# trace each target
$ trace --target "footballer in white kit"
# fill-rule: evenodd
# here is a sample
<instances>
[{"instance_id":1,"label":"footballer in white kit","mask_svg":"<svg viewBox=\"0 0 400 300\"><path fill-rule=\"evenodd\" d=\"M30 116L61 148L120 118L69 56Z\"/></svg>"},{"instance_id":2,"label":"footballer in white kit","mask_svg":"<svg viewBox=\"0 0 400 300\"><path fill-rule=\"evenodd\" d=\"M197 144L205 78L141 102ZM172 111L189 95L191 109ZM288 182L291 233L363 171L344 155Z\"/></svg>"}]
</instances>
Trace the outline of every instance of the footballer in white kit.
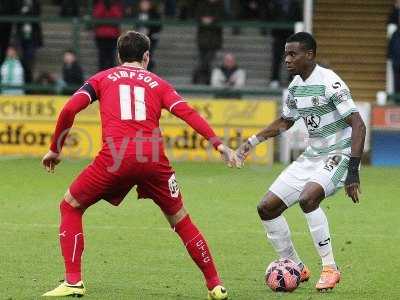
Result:
<instances>
[{"instance_id":1,"label":"footballer in white kit","mask_svg":"<svg viewBox=\"0 0 400 300\"><path fill-rule=\"evenodd\" d=\"M280 258L290 259L297 263L301 269L301 282L306 281L312 276L308 268L299 257L293 245L288 224L282 213L290 206L299 203L307 221L314 244L322 262L322 272L315 286L318 291L333 289L340 280L341 275L334 259L327 217L320 207L321 201L333 194L344 185L346 193L356 204L359 200L358 195L360 191L359 166L364 146L366 128L353 101L348 87L332 70L321 67L315 62L317 45L312 35L305 32L300 32L288 37L285 47L285 61L288 73L294 76L288 88L288 96L283 105L281 116L264 129L251 137L236 150L237 156L243 162L251 150L258 144L287 130L299 119L303 119L309 133L309 142L306 150L278 176L258 205L257 209L268 238Z\"/></svg>"},{"instance_id":2,"label":"footballer in white kit","mask_svg":"<svg viewBox=\"0 0 400 300\"><path fill-rule=\"evenodd\" d=\"M297 74L289 86L289 91L287 99L283 105L282 117L288 120L295 121L302 118L307 128L309 136L308 146L304 153L284 171L280 175L270 188L271 191L282 199L288 207L298 202L300 194L307 182L316 182L322 186L327 197L333 194L336 190L344 185L351 153L351 140L352 128L344 119L357 111L349 90L345 83L332 70L316 65L310 76L305 81Z\"/></svg>"}]
</instances>

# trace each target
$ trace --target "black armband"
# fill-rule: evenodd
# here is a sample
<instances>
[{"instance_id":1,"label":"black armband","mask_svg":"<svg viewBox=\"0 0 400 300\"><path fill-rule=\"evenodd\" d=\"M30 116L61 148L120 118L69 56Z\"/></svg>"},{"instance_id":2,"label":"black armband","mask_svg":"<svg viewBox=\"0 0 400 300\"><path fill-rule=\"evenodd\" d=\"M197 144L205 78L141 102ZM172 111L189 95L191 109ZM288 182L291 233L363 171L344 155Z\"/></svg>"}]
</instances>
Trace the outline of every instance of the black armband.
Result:
<instances>
[{"instance_id":1,"label":"black armband","mask_svg":"<svg viewBox=\"0 0 400 300\"><path fill-rule=\"evenodd\" d=\"M90 103L92 103L98 99L97 95L95 90L90 83L86 82L85 82L81 88L80 87L79 91L84 91L88 93L90 98Z\"/></svg>"}]
</instances>

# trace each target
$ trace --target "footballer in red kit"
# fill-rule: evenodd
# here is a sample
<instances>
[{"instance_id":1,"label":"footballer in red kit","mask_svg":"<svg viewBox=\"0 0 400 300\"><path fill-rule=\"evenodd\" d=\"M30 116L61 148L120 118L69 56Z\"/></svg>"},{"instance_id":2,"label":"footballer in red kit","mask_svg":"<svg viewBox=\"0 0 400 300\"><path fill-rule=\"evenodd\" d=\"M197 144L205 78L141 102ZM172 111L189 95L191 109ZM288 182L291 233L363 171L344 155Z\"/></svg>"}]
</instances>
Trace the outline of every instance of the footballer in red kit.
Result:
<instances>
[{"instance_id":1,"label":"footballer in red kit","mask_svg":"<svg viewBox=\"0 0 400 300\"><path fill-rule=\"evenodd\" d=\"M209 299L227 299L227 293L217 272L210 250L204 237L197 227L191 220L184 206L175 174L164 152L162 136L159 127L159 120L163 108L183 120L210 142L229 166L238 165L234 152L223 144L205 120L192 108L184 100L169 83L152 73L146 70L149 60L149 39L143 34L133 31L128 31L120 36L117 43L119 59L122 65L101 72L88 79L66 104L59 115L49 152L43 158L42 162L48 172L53 172L55 167L60 161L60 152L77 113L95 101L99 101L102 129L102 148L91 164L86 167L71 184L60 204L61 221L60 226L60 243L65 266L65 279L63 283L42 296L83 296L85 292L81 271L81 259L84 247L84 238L82 226L82 219L85 209L103 199L117 206L133 187L137 186L138 198L150 198L160 207L174 231L178 234L190 255L204 275Z\"/></svg>"}]
</instances>

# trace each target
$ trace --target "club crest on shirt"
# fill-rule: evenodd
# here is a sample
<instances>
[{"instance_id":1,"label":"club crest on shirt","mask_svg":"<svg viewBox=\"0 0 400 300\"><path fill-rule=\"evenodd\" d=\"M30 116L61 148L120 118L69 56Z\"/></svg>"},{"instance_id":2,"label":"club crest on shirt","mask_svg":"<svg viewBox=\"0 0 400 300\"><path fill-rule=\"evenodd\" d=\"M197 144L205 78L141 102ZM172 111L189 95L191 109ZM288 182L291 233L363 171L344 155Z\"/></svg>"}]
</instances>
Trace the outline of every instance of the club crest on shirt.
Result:
<instances>
[{"instance_id":1,"label":"club crest on shirt","mask_svg":"<svg viewBox=\"0 0 400 300\"><path fill-rule=\"evenodd\" d=\"M288 95L286 103L289 109L297 109L297 99L293 98L289 95Z\"/></svg>"},{"instance_id":2,"label":"club crest on shirt","mask_svg":"<svg viewBox=\"0 0 400 300\"><path fill-rule=\"evenodd\" d=\"M318 106L319 104L319 98L315 96L311 98L311 103L312 101L313 106Z\"/></svg>"}]
</instances>

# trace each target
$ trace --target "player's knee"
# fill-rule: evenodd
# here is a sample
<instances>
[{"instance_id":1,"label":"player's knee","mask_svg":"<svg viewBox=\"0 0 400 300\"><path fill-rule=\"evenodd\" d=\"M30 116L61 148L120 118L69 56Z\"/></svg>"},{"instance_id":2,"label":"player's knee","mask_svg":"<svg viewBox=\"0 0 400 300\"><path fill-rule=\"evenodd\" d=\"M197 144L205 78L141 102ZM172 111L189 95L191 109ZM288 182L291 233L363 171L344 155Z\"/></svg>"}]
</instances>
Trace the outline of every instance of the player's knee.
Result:
<instances>
[{"instance_id":1,"label":"player's knee","mask_svg":"<svg viewBox=\"0 0 400 300\"><path fill-rule=\"evenodd\" d=\"M299 204L301 208L304 213L308 213L317 209L319 205L319 201L316 200L318 199L305 195L301 195L299 200Z\"/></svg>"},{"instance_id":2,"label":"player's knee","mask_svg":"<svg viewBox=\"0 0 400 300\"><path fill-rule=\"evenodd\" d=\"M68 203L70 205L75 208L82 208L80 203L70 194L69 190L65 193L64 197L64 201Z\"/></svg>"},{"instance_id":3,"label":"player's knee","mask_svg":"<svg viewBox=\"0 0 400 300\"><path fill-rule=\"evenodd\" d=\"M267 201L261 201L257 206L257 210L259 215L262 220L270 220L275 218L279 216L282 212L278 210L271 207Z\"/></svg>"}]
</instances>

